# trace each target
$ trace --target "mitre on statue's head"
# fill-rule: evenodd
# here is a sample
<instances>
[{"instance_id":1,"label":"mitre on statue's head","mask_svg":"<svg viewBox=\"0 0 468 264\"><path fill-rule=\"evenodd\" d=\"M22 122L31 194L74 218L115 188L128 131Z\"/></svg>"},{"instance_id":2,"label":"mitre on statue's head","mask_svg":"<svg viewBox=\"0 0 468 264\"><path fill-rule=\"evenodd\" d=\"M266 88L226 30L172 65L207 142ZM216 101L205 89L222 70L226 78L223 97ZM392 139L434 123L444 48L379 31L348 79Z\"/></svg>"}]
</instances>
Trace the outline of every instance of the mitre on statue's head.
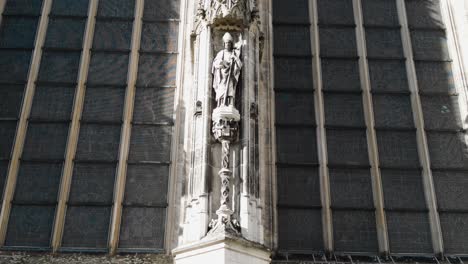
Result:
<instances>
[{"instance_id":1,"label":"mitre on statue's head","mask_svg":"<svg viewBox=\"0 0 468 264\"><path fill-rule=\"evenodd\" d=\"M223 39L224 43L229 42L233 42L233 38L231 34L228 32L226 32L223 37Z\"/></svg>"}]
</instances>

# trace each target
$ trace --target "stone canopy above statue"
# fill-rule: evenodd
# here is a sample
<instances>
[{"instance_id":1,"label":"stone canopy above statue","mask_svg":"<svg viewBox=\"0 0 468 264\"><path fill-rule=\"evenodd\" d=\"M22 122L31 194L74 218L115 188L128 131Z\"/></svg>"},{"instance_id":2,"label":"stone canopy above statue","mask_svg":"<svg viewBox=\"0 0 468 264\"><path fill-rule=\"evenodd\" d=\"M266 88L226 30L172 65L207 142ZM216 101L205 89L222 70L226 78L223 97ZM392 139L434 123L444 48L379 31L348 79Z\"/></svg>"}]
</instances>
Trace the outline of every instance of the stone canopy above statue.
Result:
<instances>
[{"instance_id":1,"label":"stone canopy above statue","mask_svg":"<svg viewBox=\"0 0 468 264\"><path fill-rule=\"evenodd\" d=\"M258 14L256 0L200 0L198 8L198 13L211 24L216 25L223 26L239 26L241 27L246 26L250 23L256 18Z\"/></svg>"}]
</instances>

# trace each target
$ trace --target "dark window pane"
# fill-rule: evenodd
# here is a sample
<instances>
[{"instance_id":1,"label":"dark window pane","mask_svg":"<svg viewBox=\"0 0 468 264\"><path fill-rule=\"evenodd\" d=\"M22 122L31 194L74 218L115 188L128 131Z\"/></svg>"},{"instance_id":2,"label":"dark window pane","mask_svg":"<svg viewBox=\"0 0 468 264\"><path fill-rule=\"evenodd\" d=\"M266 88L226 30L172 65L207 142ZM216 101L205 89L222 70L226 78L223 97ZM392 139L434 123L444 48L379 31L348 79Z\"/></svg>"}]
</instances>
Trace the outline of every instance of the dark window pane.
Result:
<instances>
[{"instance_id":1,"label":"dark window pane","mask_svg":"<svg viewBox=\"0 0 468 264\"><path fill-rule=\"evenodd\" d=\"M86 19L78 19L56 18L51 18L48 25L46 41L45 42L45 47L60 48L70 48L81 49L86 22Z\"/></svg>"},{"instance_id":2,"label":"dark window pane","mask_svg":"<svg viewBox=\"0 0 468 264\"><path fill-rule=\"evenodd\" d=\"M36 33L36 29L38 24L38 19L29 17L13 17L3 16L0 33L0 48L33 48Z\"/></svg>"},{"instance_id":3,"label":"dark window pane","mask_svg":"<svg viewBox=\"0 0 468 264\"><path fill-rule=\"evenodd\" d=\"M87 88L86 93L82 117L82 120L91 121L109 121L120 122L122 119L123 110L125 95L125 88Z\"/></svg>"},{"instance_id":4,"label":"dark window pane","mask_svg":"<svg viewBox=\"0 0 468 264\"><path fill-rule=\"evenodd\" d=\"M308 58L278 57L274 59L275 81L275 88L288 89L306 89L313 90L312 73L312 60Z\"/></svg>"},{"instance_id":5,"label":"dark window pane","mask_svg":"<svg viewBox=\"0 0 468 264\"><path fill-rule=\"evenodd\" d=\"M10 158L11 150L13 146L14 136L15 138L16 126L17 125L16 121L0 121L0 159L8 159Z\"/></svg>"},{"instance_id":6,"label":"dark window pane","mask_svg":"<svg viewBox=\"0 0 468 264\"><path fill-rule=\"evenodd\" d=\"M142 87L175 86L176 78L177 59L177 55L171 54L160 54L156 55L148 54L141 54L139 60L139 68L137 81L137 85Z\"/></svg>"},{"instance_id":7,"label":"dark window pane","mask_svg":"<svg viewBox=\"0 0 468 264\"><path fill-rule=\"evenodd\" d=\"M141 44L141 49L144 51L162 51L177 52L178 48L178 32L179 22L165 22L163 23L143 23L142 35Z\"/></svg>"},{"instance_id":8,"label":"dark window pane","mask_svg":"<svg viewBox=\"0 0 468 264\"><path fill-rule=\"evenodd\" d=\"M67 120L71 118L75 89L71 87L58 87L38 86L36 89L33 100L33 104L31 114L31 118L45 119L52 120Z\"/></svg>"},{"instance_id":9,"label":"dark window pane","mask_svg":"<svg viewBox=\"0 0 468 264\"><path fill-rule=\"evenodd\" d=\"M448 41L445 34L445 31L424 31L412 30L411 33L412 47L413 45L414 58L420 60L434 60L447 61L451 59L449 54L447 45Z\"/></svg>"},{"instance_id":10,"label":"dark window pane","mask_svg":"<svg viewBox=\"0 0 468 264\"><path fill-rule=\"evenodd\" d=\"M333 125L337 126L341 125L352 126L361 126L365 125L363 109L362 96L359 94L346 94L324 93L325 115L325 125Z\"/></svg>"},{"instance_id":11,"label":"dark window pane","mask_svg":"<svg viewBox=\"0 0 468 264\"><path fill-rule=\"evenodd\" d=\"M386 215L390 247L390 251L397 253L432 253L431 237L428 214L424 212L391 212L387 211Z\"/></svg>"},{"instance_id":12,"label":"dark window pane","mask_svg":"<svg viewBox=\"0 0 468 264\"><path fill-rule=\"evenodd\" d=\"M345 24L352 25L354 24L353 5L352 0L318 0L317 5L319 17L319 23L328 24Z\"/></svg>"},{"instance_id":13,"label":"dark window pane","mask_svg":"<svg viewBox=\"0 0 468 264\"><path fill-rule=\"evenodd\" d=\"M65 123L30 123L28 127L24 148L23 153L23 159L63 159L64 157L69 127L69 125Z\"/></svg>"},{"instance_id":14,"label":"dark window pane","mask_svg":"<svg viewBox=\"0 0 468 264\"><path fill-rule=\"evenodd\" d=\"M466 234L468 234L468 213L440 213L440 219L444 244L444 248L447 253L458 254L465 254L468 250L468 242L466 238Z\"/></svg>"},{"instance_id":15,"label":"dark window pane","mask_svg":"<svg viewBox=\"0 0 468 264\"><path fill-rule=\"evenodd\" d=\"M24 85L0 85L0 118L19 118L19 114L22 102L23 96Z\"/></svg>"},{"instance_id":16,"label":"dark window pane","mask_svg":"<svg viewBox=\"0 0 468 264\"><path fill-rule=\"evenodd\" d=\"M275 120L277 124L292 124L307 125L311 125L315 124L315 120L314 99L313 94L305 94L283 93L277 92L275 97L276 99L276 120Z\"/></svg>"},{"instance_id":17,"label":"dark window pane","mask_svg":"<svg viewBox=\"0 0 468 264\"><path fill-rule=\"evenodd\" d=\"M409 91L405 63L404 61L373 60L369 60L369 70L371 85L371 89L377 91L402 91L406 92Z\"/></svg>"},{"instance_id":18,"label":"dark window pane","mask_svg":"<svg viewBox=\"0 0 468 264\"><path fill-rule=\"evenodd\" d=\"M45 206L13 205L10 216L5 245L8 246L17 246L40 247L49 247L52 228L54 218L55 206Z\"/></svg>"},{"instance_id":19,"label":"dark window pane","mask_svg":"<svg viewBox=\"0 0 468 264\"><path fill-rule=\"evenodd\" d=\"M433 171L432 173L433 177L437 200L438 208L442 210L468 210L468 192L465 190L468 190L468 172L444 171Z\"/></svg>"},{"instance_id":20,"label":"dark window pane","mask_svg":"<svg viewBox=\"0 0 468 264\"><path fill-rule=\"evenodd\" d=\"M86 124L82 124L81 127L78 143L78 147L76 155L76 159L81 160L102 160L113 161L117 160L120 137L121 125L108 125Z\"/></svg>"},{"instance_id":21,"label":"dark window pane","mask_svg":"<svg viewBox=\"0 0 468 264\"><path fill-rule=\"evenodd\" d=\"M438 92L446 94L451 94L456 93L456 88L454 84L452 68L450 62L438 62L420 61L415 62L418 85L421 93L430 92Z\"/></svg>"},{"instance_id":22,"label":"dark window pane","mask_svg":"<svg viewBox=\"0 0 468 264\"><path fill-rule=\"evenodd\" d=\"M70 206L67 210L67 215L66 215L64 232L62 242L62 247L73 247L96 248L107 248L107 242L111 211L111 207L99 207L83 206L79 207L75 206Z\"/></svg>"},{"instance_id":23,"label":"dark window pane","mask_svg":"<svg viewBox=\"0 0 468 264\"><path fill-rule=\"evenodd\" d=\"M273 18L274 22L297 23L309 23L310 21L308 10L309 10L308 4L308 0L291 0L287 1L281 0L273 0Z\"/></svg>"},{"instance_id":24,"label":"dark window pane","mask_svg":"<svg viewBox=\"0 0 468 264\"><path fill-rule=\"evenodd\" d=\"M322 59L321 62L322 70L323 86L323 90L336 90L341 91L356 90L360 90L361 88L359 72L359 66L357 60L351 60L329 59Z\"/></svg>"},{"instance_id":25,"label":"dark window pane","mask_svg":"<svg viewBox=\"0 0 468 264\"><path fill-rule=\"evenodd\" d=\"M47 51L43 53L38 79L39 81L60 82L76 82L78 73L81 52L74 52L66 51L68 52L56 51Z\"/></svg>"},{"instance_id":26,"label":"dark window pane","mask_svg":"<svg viewBox=\"0 0 468 264\"><path fill-rule=\"evenodd\" d=\"M41 15L42 0L7 0L6 3L4 14L19 14L36 15Z\"/></svg>"},{"instance_id":27,"label":"dark window pane","mask_svg":"<svg viewBox=\"0 0 468 264\"><path fill-rule=\"evenodd\" d=\"M98 8L97 15L103 17L112 17L133 18L134 16L135 0L100 0L99 3Z\"/></svg>"},{"instance_id":28,"label":"dark window pane","mask_svg":"<svg viewBox=\"0 0 468 264\"><path fill-rule=\"evenodd\" d=\"M134 125L132 129L130 144L129 160L142 161L153 161L170 162L170 153L172 130L172 126L144 126Z\"/></svg>"},{"instance_id":29,"label":"dark window pane","mask_svg":"<svg viewBox=\"0 0 468 264\"><path fill-rule=\"evenodd\" d=\"M274 28L274 53L278 55L311 55L310 36L310 31L308 26L286 25L276 25Z\"/></svg>"},{"instance_id":30,"label":"dark window pane","mask_svg":"<svg viewBox=\"0 0 468 264\"><path fill-rule=\"evenodd\" d=\"M385 208L390 209L425 209L426 205L423 186L421 171L417 170L395 170L381 169L382 184L384 195Z\"/></svg>"},{"instance_id":31,"label":"dark window pane","mask_svg":"<svg viewBox=\"0 0 468 264\"><path fill-rule=\"evenodd\" d=\"M127 82L127 73L129 57L128 54L121 54L103 53L95 52L91 57L90 67L89 72L88 81L88 85L94 85L98 84L109 85L125 85ZM154 68L150 69L154 71Z\"/></svg>"},{"instance_id":32,"label":"dark window pane","mask_svg":"<svg viewBox=\"0 0 468 264\"><path fill-rule=\"evenodd\" d=\"M53 164L41 163L35 163L21 162L16 187L14 199L15 202L41 202L54 203L57 201L57 197L59 186L62 169L62 164L58 163Z\"/></svg>"},{"instance_id":33,"label":"dark window pane","mask_svg":"<svg viewBox=\"0 0 468 264\"><path fill-rule=\"evenodd\" d=\"M353 165L367 165L369 164L367 148L366 130L332 130L328 129L326 133L327 133L327 141L329 162L330 164Z\"/></svg>"},{"instance_id":34,"label":"dark window pane","mask_svg":"<svg viewBox=\"0 0 468 264\"><path fill-rule=\"evenodd\" d=\"M390 26L395 26L399 25L397 10L396 3L395 1L383 0L363 0L362 3L363 14L364 24L367 25Z\"/></svg>"},{"instance_id":35,"label":"dark window pane","mask_svg":"<svg viewBox=\"0 0 468 264\"><path fill-rule=\"evenodd\" d=\"M0 161L0 193L1 201L3 200L3 196L4 186L5 185L8 172L9 161Z\"/></svg>"},{"instance_id":36,"label":"dark window pane","mask_svg":"<svg viewBox=\"0 0 468 264\"><path fill-rule=\"evenodd\" d=\"M164 245L164 236L166 212L166 208L140 208L124 207L122 215L122 226L120 231L119 248L135 248L158 249L163 249Z\"/></svg>"},{"instance_id":37,"label":"dark window pane","mask_svg":"<svg viewBox=\"0 0 468 264\"><path fill-rule=\"evenodd\" d=\"M95 35L93 43L93 49L108 49L112 50L121 49L130 49L130 45L131 39L133 22L107 21L97 21L96 24Z\"/></svg>"},{"instance_id":38,"label":"dark window pane","mask_svg":"<svg viewBox=\"0 0 468 264\"><path fill-rule=\"evenodd\" d=\"M53 1L52 4L51 14L55 15L76 16L86 16L88 11L88 1L90 0L61 0L57 1Z\"/></svg>"},{"instance_id":39,"label":"dark window pane","mask_svg":"<svg viewBox=\"0 0 468 264\"><path fill-rule=\"evenodd\" d=\"M427 132L427 138L432 168L468 168L468 149L464 133L457 133L431 132Z\"/></svg>"},{"instance_id":40,"label":"dark window pane","mask_svg":"<svg viewBox=\"0 0 468 264\"><path fill-rule=\"evenodd\" d=\"M278 246L280 250L312 250L314 251L323 250L322 229L322 216L320 210L306 209L290 209L282 208L278 210L278 224L281 228L278 229L279 244Z\"/></svg>"},{"instance_id":41,"label":"dark window pane","mask_svg":"<svg viewBox=\"0 0 468 264\"><path fill-rule=\"evenodd\" d=\"M135 98L133 122L148 122L152 123L165 122L172 122L173 118L174 106L174 96L175 88L163 88L159 89L145 88L137 88Z\"/></svg>"},{"instance_id":42,"label":"dark window pane","mask_svg":"<svg viewBox=\"0 0 468 264\"><path fill-rule=\"evenodd\" d=\"M420 96L424 119L424 124L426 129L449 129L458 130L462 128L462 119L460 115L460 107L458 103L458 96Z\"/></svg>"},{"instance_id":43,"label":"dark window pane","mask_svg":"<svg viewBox=\"0 0 468 264\"><path fill-rule=\"evenodd\" d=\"M440 11L440 4L439 0L431 0L427 1L421 0L409 0L405 1L409 27L422 28L444 28L444 23Z\"/></svg>"},{"instance_id":44,"label":"dark window pane","mask_svg":"<svg viewBox=\"0 0 468 264\"><path fill-rule=\"evenodd\" d=\"M408 95L384 95L374 94L372 99L373 99L374 112L375 120L375 125L378 127L383 127L387 128L391 127L398 128L414 128L413 117L410 96Z\"/></svg>"},{"instance_id":45,"label":"dark window pane","mask_svg":"<svg viewBox=\"0 0 468 264\"><path fill-rule=\"evenodd\" d=\"M143 19L158 20L175 19L179 19L180 0L159 0L157 1L145 1L144 13L143 14Z\"/></svg>"},{"instance_id":46,"label":"dark window pane","mask_svg":"<svg viewBox=\"0 0 468 264\"><path fill-rule=\"evenodd\" d=\"M111 204L113 199L114 181L116 170L116 164L90 164L78 163L74 165L73 175L70 192L69 202L74 203L94 203Z\"/></svg>"},{"instance_id":47,"label":"dark window pane","mask_svg":"<svg viewBox=\"0 0 468 264\"><path fill-rule=\"evenodd\" d=\"M453 81L452 64L449 62L440 62L420 61L416 61L416 75L418 79L418 84L420 92L439 92L448 94L452 94L456 92L456 89Z\"/></svg>"},{"instance_id":48,"label":"dark window pane","mask_svg":"<svg viewBox=\"0 0 468 264\"><path fill-rule=\"evenodd\" d=\"M357 57L356 38L354 28L322 28L319 30L320 46L321 56L342 57Z\"/></svg>"},{"instance_id":49,"label":"dark window pane","mask_svg":"<svg viewBox=\"0 0 468 264\"><path fill-rule=\"evenodd\" d=\"M278 203L285 206L321 206L320 195L320 183L317 168L297 167L277 167L277 177L278 199Z\"/></svg>"},{"instance_id":50,"label":"dark window pane","mask_svg":"<svg viewBox=\"0 0 468 264\"><path fill-rule=\"evenodd\" d=\"M369 57L392 58L400 58L404 57L401 38L401 34L399 29L365 29L366 39L367 53Z\"/></svg>"},{"instance_id":51,"label":"dark window pane","mask_svg":"<svg viewBox=\"0 0 468 264\"><path fill-rule=\"evenodd\" d=\"M315 128L293 128L277 127L276 131L277 149L277 161L287 163L317 163L317 156L316 137Z\"/></svg>"},{"instance_id":52,"label":"dark window pane","mask_svg":"<svg viewBox=\"0 0 468 264\"><path fill-rule=\"evenodd\" d=\"M378 252L378 244L377 239L375 217L374 212L370 211L335 211L333 213L333 237L336 251L355 252Z\"/></svg>"},{"instance_id":53,"label":"dark window pane","mask_svg":"<svg viewBox=\"0 0 468 264\"><path fill-rule=\"evenodd\" d=\"M31 51L4 50L0 50L0 81L7 82L26 82L27 78L30 61L31 55Z\"/></svg>"},{"instance_id":54,"label":"dark window pane","mask_svg":"<svg viewBox=\"0 0 468 264\"><path fill-rule=\"evenodd\" d=\"M331 198L331 203L332 207L349 208L374 208L373 202L371 176L369 170L334 169L330 169L329 171Z\"/></svg>"},{"instance_id":55,"label":"dark window pane","mask_svg":"<svg viewBox=\"0 0 468 264\"><path fill-rule=\"evenodd\" d=\"M390 167L408 167L419 168L419 158L417 148L416 135L415 131L377 131L377 137L379 156L381 166Z\"/></svg>"},{"instance_id":56,"label":"dark window pane","mask_svg":"<svg viewBox=\"0 0 468 264\"><path fill-rule=\"evenodd\" d=\"M149 206L165 205L167 202L167 192L169 173L169 165L157 165L146 164L142 165L128 165L126 182L124 204L135 204Z\"/></svg>"}]
</instances>

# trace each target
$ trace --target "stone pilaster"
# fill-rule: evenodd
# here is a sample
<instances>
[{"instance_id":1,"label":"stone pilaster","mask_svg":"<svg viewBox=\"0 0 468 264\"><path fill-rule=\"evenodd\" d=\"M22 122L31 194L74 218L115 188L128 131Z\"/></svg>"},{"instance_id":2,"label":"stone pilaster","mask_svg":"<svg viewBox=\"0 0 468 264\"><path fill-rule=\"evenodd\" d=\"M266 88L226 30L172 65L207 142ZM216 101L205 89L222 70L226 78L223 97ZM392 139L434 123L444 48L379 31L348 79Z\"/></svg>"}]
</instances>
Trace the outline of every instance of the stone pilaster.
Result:
<instances>
[{"instance_id":1,"label":"stone pilaster","mask_svg":"<svg viewBox=\"0 0 468 264\"><path fill-rule=\"evenodd\" d=\"M201 0L193 3L195 17L191 39L191 67L193 76L190 90L193 94L191 103L194 107L191 128L189 132L191 155L188 166L186 205L182 241L173 252L176 263L269 263L270 252L262 245L262 203L260 195L258 136L258 99L259 67L262 43L256 0Z\"/></svg>"}]
</instances>

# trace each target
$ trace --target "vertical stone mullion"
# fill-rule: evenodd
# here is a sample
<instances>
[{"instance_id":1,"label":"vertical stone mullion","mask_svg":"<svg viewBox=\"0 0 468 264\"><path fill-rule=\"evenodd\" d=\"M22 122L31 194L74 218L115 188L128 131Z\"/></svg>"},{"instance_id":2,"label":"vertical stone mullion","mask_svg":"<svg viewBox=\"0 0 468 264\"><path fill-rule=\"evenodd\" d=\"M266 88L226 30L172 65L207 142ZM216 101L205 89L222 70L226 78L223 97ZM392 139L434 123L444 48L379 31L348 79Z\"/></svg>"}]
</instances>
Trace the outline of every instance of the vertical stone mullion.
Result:
<instances>
[{"instance_id":1,"label":"vertical stone mullion","mask_svg":"<svg viewBox=\"0 0 468 264\"><path fill-rule=\"evenodd\" d=\"M89 1L88 15L84 38L79 71L72 115L72 118L65 157L65 161L62 175L57 209L54 224L52 238L52 248L55 253L60 246L63 233L66 212L70 189L71 182L73 171L73 163L76 152L80 127L80 121L83 109L86 88L85 84L87 79L89 67L91 51L95 27L98 2L99 0Z\"/></svg>"},{"instance_id":2,"label":"vertical stone mullion","mask_svg":"<svg viewBox=\"0 0 468 264\"><path fill-rule=\"evenodd\" d=\"M201 96L202 100L201 141L201 161L200 178L196 192L198 192L199 205L198 212L200 219L198 223L199 227L196 229L198 232L195 237L199 239L206 235L209 221L210 221L210 212L209 203L211 198L208 184L211 171L210 159L211 143L211 114L213 109L212 104L212 91L211 62L213 59L213 51L211 50L212 40L212 27L207 25L200 34L199 38L200 42L199 49L199 62L198 69L196 69L198 76L198 96Z\"/></svg>"},{"instance_id":3,"label":"vertical stone mullion","mask_svg":"<svg viewBox=\"0 0 468 264\"><path fill-rule=\"evenodd\" d=\"M127 162L129 151L131 130L132 126L131 123L133 115L138 67L140 42L141 42L142 22L144 6L144 0L136 0L135 5L135 15L133 25L131 44L131 49L128 74L127 77L127 85L124 108L123 123L121 133L119 155L114 193L114 201L111 220L109 248L111 254L115 254L118 246L122 212L122 204L124 196L125 185L127 169Z\"/></svg>"},{"instance_id":4,"label":"vertical stone mullion","mask_svg":"<svg viewBox=\"0 0 468 264\"><path fill-rule=\"evenodd\" d=\"M20 118L18 122L15 140L9 167L4 191L4 195L0 218L0 246L4 245L9 217L11 209L11 202L13 198L19 168L20 160L25 140L28 123L28 119L30 115L36 85L35 83L37 79L42 55L42 48L44 44L48 25L50 9L51 11L52 0L44 0L42 7L40 21L36 33L34 48L28 74L28 78L25 91L22 105Z\"/></svg>"},{"instance_id":5,"label":"vertical stone mullion","mask_svg":"<svg viewBox=\"0 0 468 264\"><path fill-rule=\"evenodd\" d=\"M180 209L177 198L181 194L177 191L178 189L177 184L179 183L177 177L179 169L178 154L179 156L179 135L181 132L183 124L182 117L180 122L175 122L174 125L171 146L171 163L168 188L168 200L167 215L165 223L166 224L165 241L166 248L170 251L172 248L172 238L177 236L177 222L179 214L178 209ZM180 114L180 106L183 105L183 99L184 95L183 91L184 69L185 51L186 43L184 39L184 36L188 35L186 31L187 26L186 23L179 22L178 37L178 52L176 76L176 89L174 101L174 110L172 118L173 120L177 120L177 118ZM181 0L180 19L182 21L187 21L189 6L189 0Z\"/></svg>"},{"instance_id":6,"label":"vertical stone mullion","mask_svg":"<svg viewBox=\"0 0 468 264\"><path fill-rule=\"evenodd\" d=\"M325 116L324 101L322 89L322 78L320 52L320 46L318 22L318 17L317 0L309 0L309 9L312 53L313 57L313 63L312 67L313 71L314 89L315 112L317 125L317 139L319 167L322 213L322 223L324 246L325 251L330 252L334 251L333 240L333 223L331 205L330 182L329 178L327 146L325 124Z\"/></svg>"},{"instance_id":7,"label":"vertical stone mullion","mask_svg":"<svg viewBox=\"0 0 468 264\"><path fill-rule=\"evenodd\" d=\"M406 11L405 2L404 0L397 0L397 7L399 20L401 27L401 32L404 54L406 58L406 65L409 87L411 94L411 102L414 120L416 128L419 159L422 166L422 173L425 197L429 213L429 220L431 232L433 249L435 254L443 254L443 244L440 221L437 209L436 198L432 174L430 163L430 159L426 134L424 130L424 121L417 79L414 59L411 40Z\"/></svg>"},{"instance_id":8,"label":"vertical stone mullion","mask_svg":"<svg viewBox=\"0 0 468 264\"><path fill-rule=\"evenodd\" d=\"M0 0L0 25L2 24L3 12L6 4L6 0Z\"/></svg>"},{"instance_id":9,"label":"vertical stone mullion","mask_svg":"<svg viewBox=\"0 0 468 264\"><path fill-rule=\"evenodd\" d=\"M374 207L375 205L376 226L379 248L380 253L385 254L389 252L389 245L387 228L384 207L384 200L381 176L379 165L379 160L376 134L375 127L375 119L374 115L368 64L365 31L363 23L362 5L360 0L353 0L354 14L356 25L356 35L359 60L359 66L361 85L363 93L363 106L366 125L368 150L371 169L372 184Z\"/></svg>"},{"instance_id":10,"label":"vertical stone mullion","mask_svg":"<svg viewBox=\"0 0 468 264\"><path fill-rule=\"evenodd\" d=\"M266 180L271 182L265 182L266 187L265 190L270 196L265 197L265 209L270 211L269 223L264 218L265 227L265 231L271 231L271 238L265 237L265 244L277 250L278 246L278 218L277 201L278 197L277 186L276 155L277 146L276 143L275 110L274 74L273 38L273 12L272 1L260 1L260 10L264 10L262 18L264 28L265 40L264 53L265 71L261 73L264 77L260 83L259 108L259 113L264 109L265 115L259 114L259 130L265 133L259 133L261 142L263 146L271 146L271 148L267 147L260 148L260 156L262 157L264 168L261 173L264 171L266 175L271 175L271 177L265 177ZM265 102L262 103L263 98L265 98ZM263 92L265 96L261 96ZM261 121L263 118L264 122Z\"/></svg>"}]
</instances>

